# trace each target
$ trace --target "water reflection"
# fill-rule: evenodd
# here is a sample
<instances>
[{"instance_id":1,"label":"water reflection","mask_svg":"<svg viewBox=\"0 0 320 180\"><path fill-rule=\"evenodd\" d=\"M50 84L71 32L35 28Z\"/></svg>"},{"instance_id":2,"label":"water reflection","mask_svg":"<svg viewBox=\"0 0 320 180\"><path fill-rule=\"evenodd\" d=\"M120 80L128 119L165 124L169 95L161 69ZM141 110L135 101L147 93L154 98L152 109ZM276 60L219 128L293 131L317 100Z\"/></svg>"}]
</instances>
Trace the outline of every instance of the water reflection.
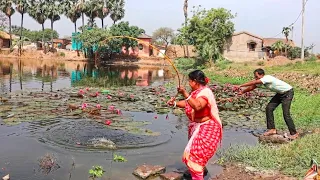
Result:
<instances>
[{"instance_id":1,"label":"water reflection","mask_svg":"<svg viewBox=\"0 0 320 180\"><path fill-rule=\"evenodd\" d=\"M109 65L99 64L97 65L92 63L69 61L60 61L28 60L0 59L0 93L10 92L22 90L31 90L52 91L56 89L68 88L87 78L91 78L90 81L99 81L103 82L105 86L115 85L118 86L127 86L131 85L144 86L161 83L170 79L173 77L172 72L166 67L149 66L143 67L135 65L126 66L124 65Z\"/></svg>"}]
</instances>

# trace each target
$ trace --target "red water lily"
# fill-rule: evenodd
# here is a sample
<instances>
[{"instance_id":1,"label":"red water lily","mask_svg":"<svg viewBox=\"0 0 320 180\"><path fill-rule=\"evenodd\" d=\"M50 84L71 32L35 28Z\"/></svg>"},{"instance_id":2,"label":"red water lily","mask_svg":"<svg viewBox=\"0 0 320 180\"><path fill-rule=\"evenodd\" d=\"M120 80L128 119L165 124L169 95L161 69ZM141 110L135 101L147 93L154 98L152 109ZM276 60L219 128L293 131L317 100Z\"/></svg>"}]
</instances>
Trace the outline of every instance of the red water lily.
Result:
<instances>
[{"instance_id":1,"label":"red water lily","mask_svg":"<svg viewBox=\"0 0 320 180\"><path fill-rule=\"evenodd\" d=\"M97 109L101 109L101 105L99 104L96 105Z\"/></svg>"},{"instance_id":2,"label":"red water lily","mask_svg":"<svg viewBox=\"0 0 320 180\"><path fill-rule=\"evenodd\" d=\"M116 112L118 115L122 115L122 111L119 109L117 109Z\"/></svg>"},{"instance_id":3,"label":"red water lily","mask_svg":"<svg viewBox=\"0 0 320 180\"><path fill-rule=\"evenodd\" d=\"M154 116L154 119L158 119L158 116Z\"/></svg>"},{"instance_id":4,"label":"red water lily","mask_svg":"<svg viewBox=\"0 0 320 180\"><path fill-rule=\"evenodd\" d=\"M109 126L111 123L111 121L109 120L105 120L105 124Z\"/></svg>"},{"instance_id":5,"label":"red water lily","mask_svg":"<svg viewBox=\"0 0 320 180\"><path fill-rule=\"evenodd\" d=\"M113 111L114 111L115 107L116 106L110 106L109 105L108 110Z\"/></svg>"},{"instance_id":6,"label":"red water lily","mask_svg":"<svg viewBox=\"0 0 320 180\"><path fill-rule=\"evenodd\" d=\"M86 90L87 91L91 90L87 87Z\"/></svg>"},{"instance_id":7,"label":"red water lily","mask_svg":"<svg viewBox=\"0 0 320 180\"><path fill-rule=\"evenodd\" d=\"M78 93L82 95L85 93L81 88Z\"/></svg>"},{"instance_id":8,"label":"red water lily","mask_svg":"<svg viewBox=\"0 0 320 180\"><path fill-rule=\"evenodd\" d=\"M83 109L87 108L88 104L87 103L83 103L81 107Z\"/></svg>"},{"instance_id":9,"label":"red water lily","mask_svg":"<svg viewBox=\"0 0 320 180\"><path fill-rule=\"evenodd\" d=\"M113 98L109 95L108 94L107 99L111 99Z\"/></svg>"}]
</instances>

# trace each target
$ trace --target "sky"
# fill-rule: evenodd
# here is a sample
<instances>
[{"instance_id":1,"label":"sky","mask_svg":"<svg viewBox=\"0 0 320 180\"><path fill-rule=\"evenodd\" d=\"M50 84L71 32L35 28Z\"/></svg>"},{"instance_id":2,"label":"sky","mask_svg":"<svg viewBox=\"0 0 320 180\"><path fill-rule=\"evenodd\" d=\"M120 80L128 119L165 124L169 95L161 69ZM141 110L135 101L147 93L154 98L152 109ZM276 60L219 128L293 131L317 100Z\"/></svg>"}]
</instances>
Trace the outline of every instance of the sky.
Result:
<instances>
[{"instance_id":1,"label":"sky","mask_svg":"<svg viewBox=\"0 0 320 180\"><path fill-rule=\"evenodd\" d=\"M242 31L246 31L265 38L272 37L284 38L281 32L283 27L288 26L296 20L302 9L302 0L225 0L221 1L213 0L189 0L189 11L195 6L201 5L205 9L222 7L231 10L231 12L238 15L234 20L236 32ZM121 21L129 21L131 25L135 25L145 29L147 35L151 35L157 28L164 27L169 27L175 30L181 27L184 20L183 8L184 0L126 0L125 12L126 10L125 18ZM320 37L319 33L320 27L320 21L318 17L319 12L315 11L320 7L320 0L308 0L306 5L305 20L305 47L315 43L314 52L320 53ZM54 24L54 28L59 33L60 37L70 36L74 29L74 24L64 16L59 21ZM300 46L301 40L301 16L294 25L293 38L296 45ZM33 19L27 16L24 22L26 28L34 30L41 30L41 25L37 24ZM14 25L20 25L20 16L17 12L12 19ZM113 25L109 17L105 19L105 25ZM97 26L101 26L101 19L96 19ZM81 18L77 22L78 26L82 25ZM44 27L50 28L49 20ZM189 16L193 15L190 12Z\"/></svg>"}]
</instances>

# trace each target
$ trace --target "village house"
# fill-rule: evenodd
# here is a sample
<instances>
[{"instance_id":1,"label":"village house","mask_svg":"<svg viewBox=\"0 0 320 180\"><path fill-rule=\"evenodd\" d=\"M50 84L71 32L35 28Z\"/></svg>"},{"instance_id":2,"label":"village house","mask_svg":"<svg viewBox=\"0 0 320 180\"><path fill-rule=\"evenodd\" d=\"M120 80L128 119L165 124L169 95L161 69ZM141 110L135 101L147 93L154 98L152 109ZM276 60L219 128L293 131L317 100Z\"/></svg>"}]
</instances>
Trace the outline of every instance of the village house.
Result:
<instances>
[{"instance_id":1,"label":"village house","mask_svg":"<svg viewBox=\"0 0 320 180\"><path fill-rule=\"evenodd\" d=\"M0 49L5 48L10 48L10 35L7 33L3 31L0 31Z\"/></svg>"},{"instance_id":2,"label":"village house","mask_svg":"<svg viewBox=\"0 0 320 180\"><path fill-rule=\"evenodd\" d=\"M286 44L286 39L282 38L264 38L245 31L241 31L243 32L234 33L232 37L227 41L227 45L225 47L224 53L224 57L233 61L241 62L254 60L265 59L269 57L269 52L273 44L278 41L281 41ZM289 40L289 45L291 46L295 46L294 42L291 40Z\"/></svg>"},{"instance_id":3,"label":"village house","mask_svg":"<svg viewBox=\"0 0 320 180\"><path fill-rule=\"evenodd\" d=\"M151 46L150 46L152 43L152 37L147 35L143 33L136 38L139 39L138 46L132 49L133 48L129 48L129 50L125 49L127 48L123 46L122 49L122 53L125 54L134 55L132 56L148 57L153 55L153 50Z\"/></svg>"},{"instance_id":4,"label":"village house","mask_svg":"<svg viewBox=\"0 0 320 180\"><path fill-rule=\"evenodd\" d=\"M71 44L71 38L63 38L59 39L53 39L53 42L54 48L62 49L66 49L66 46L70 44Z\"/></svg>"},{"instance_id":5,"label":"village house","mask_svg":"<svg viewBox=\"0 0 320 180\"><path fill-rule=\"evenodd\" d=\"M273 44L279 41L284 42L282 43L287 44L293 47L295 47L295 42L294 44L293 40L288 40L288 43L286 39L282 38L264 38L263 41L263 51L265 51L267 57L270 57L271 56L270 51Z\"/></svg>"},{"instance_id":6,"label":"village house","mask_svg":"<svg viewBox=\"0 0 320 180\"><path fill-rule=\"evenodd\" d=\"M263 45L263 38L245 31L241 31L243 32L234 33L231 39L228 40L224 52L224 56L228 59L236 61L244 61L260 59L264 58L265 54L262 49Z\"/></svg>"}]
</instances>

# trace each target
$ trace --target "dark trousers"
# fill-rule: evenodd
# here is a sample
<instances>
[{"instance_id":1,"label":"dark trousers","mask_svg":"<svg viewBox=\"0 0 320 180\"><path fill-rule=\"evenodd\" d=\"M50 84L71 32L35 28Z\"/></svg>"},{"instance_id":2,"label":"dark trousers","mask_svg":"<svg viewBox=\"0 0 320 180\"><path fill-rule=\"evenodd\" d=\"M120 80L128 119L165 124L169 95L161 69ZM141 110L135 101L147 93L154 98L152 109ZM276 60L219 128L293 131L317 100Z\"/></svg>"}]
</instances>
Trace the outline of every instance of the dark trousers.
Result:
<instances>
[{"instance_id":1,"label":"dark trousers","mask_svg":"<svg viewBox=\"0 0 320 180\"><path fill-rule=\"evenodd\" d=\"M295 126L290 113L290 109L292 100L294 96L294 92L292 88L291 90L287 91L286 93L282 94L277 93L271 100L268 104L266 108L267 126L268 129L275 129L274 118L274 116L273 111L277 108L279 104L282 104L283 114L284 119L289 130L291 135L297 134Z\"/></svg>"}]
</instances>

